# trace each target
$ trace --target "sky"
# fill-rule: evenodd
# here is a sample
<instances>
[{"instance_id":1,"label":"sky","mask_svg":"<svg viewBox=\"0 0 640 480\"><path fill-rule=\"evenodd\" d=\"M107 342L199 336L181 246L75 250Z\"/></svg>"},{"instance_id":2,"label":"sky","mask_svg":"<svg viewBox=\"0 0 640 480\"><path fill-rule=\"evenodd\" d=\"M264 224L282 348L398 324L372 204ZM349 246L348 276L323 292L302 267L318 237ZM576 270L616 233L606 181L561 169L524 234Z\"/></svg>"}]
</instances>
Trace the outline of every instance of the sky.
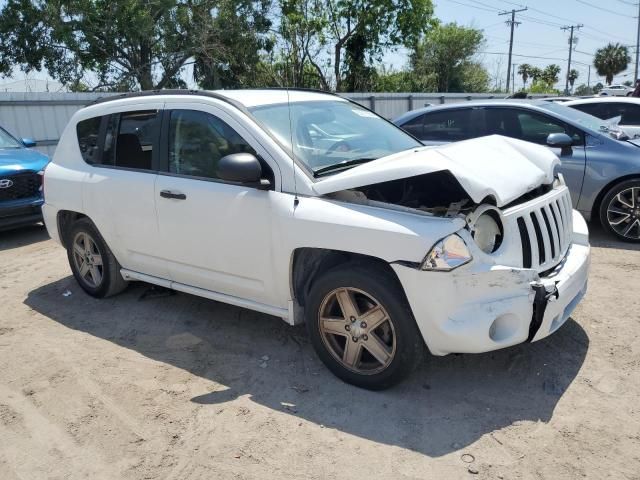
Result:
<instances>
[{"instance_id":1,"label":"sky","mask_svg":"<svg viewBox=\"0 0 640 480\"><path fill-rule=\"evenodd\" d=\"M460 25L469 26L484 30L486 43L478 57L488 70L492 77L500 77L505 88L509 43L510 28L505 22L511 15L499 16L501 12L528 7L527 11L516 14L516 21L521 22L514 30L513 64L527 63L536 66L543 67L554 62L562 68L559 85L563 89L567 67L569 32L561 30L562 26L585 25L574 33L578 39L572 57L572 69L579 71L579 77L575 84L587 83L589 66L593 64L593 53L610 42L618 42L629 47L632 60L627 71L614 78L614 83L621 83L627 80L634 80L635 50L638 21L638 0L532 0L528 2L513 0L434 0L435 16L443 22L455 22ZM406 52L399 51L385 55L385 63L401 68L406 62ZM605 79L598 77L592 65L591 70L591 85ZM516 75L516 88L520 88L523 80Z\"/></svg>"},{"instance_id":2,"label":"sky","mask_svg":"<svg viewBox=\"0 0 640 480\"><path fill-rule=\"evenodd\" d=\"M575 86L587 82L595 50L611 42L618 42L628 46L632 59L628 70L614 78L614 83L621 83L627 80L633 80L634 73L638 7L637 0L532 0L528 2L521 0L434 0L435 16L444 22L455 22L461 25L474 27L484 31L486 42L477 57L485 66L493 79L503 82L501 86L505 88L510 28L504 23L511 15L498 16L500 12L528 7L527 11L516 14L516 21L521 22L514 31L513 64L529 63L534 66L543 67L554 62L562 68L558 88L563 89L567 65L569 32L560 29L564 26L584 24L575 34L578 40L573 53L572 67L580 73ZM407 65L407 52L403 49L386 52L382 62L388 67L399 69ZM41 89L47 86L47 74L33 74L31 78L32 89ZM0 80L0 90L12 80L24 85L24 75L17 73L16 78ZM605 80L596 74L595 68L591 67L590 85ZM523 80L516 75L515 86L520 89ZM7 2L0 0L0 7Z\"/></svg>"}]
</instances>

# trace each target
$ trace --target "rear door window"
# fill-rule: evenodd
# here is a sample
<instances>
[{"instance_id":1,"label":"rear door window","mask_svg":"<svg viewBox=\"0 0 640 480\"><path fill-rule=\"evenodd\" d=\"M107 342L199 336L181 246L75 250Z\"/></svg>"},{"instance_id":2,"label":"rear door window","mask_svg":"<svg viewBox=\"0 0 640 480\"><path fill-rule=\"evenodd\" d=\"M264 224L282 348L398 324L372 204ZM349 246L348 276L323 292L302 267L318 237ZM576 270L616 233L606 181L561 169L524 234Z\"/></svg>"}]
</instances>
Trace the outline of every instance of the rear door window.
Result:
<instances>
[{"instance_id":1,"label":"rear door window","mask_svg":"<svg viewBox=\"0 0 640 480\"><path fill-rule=\"evenodd\" d=\"M420 139L452 142L469 139L473 137L473 130L471 118L472 109L468 108L462 109L450 109L433 112L425 114L423 129L423 133Z\"/></svg>"},{"instance_id":2,"label":"rear door window","mask_svg":"<svg viewBox=\"0 0 640 480\"><path fill-rule=\"evenodd\" d=\"M160 115L156 110L124 112L111 115L107 121L102 159L102 164L118 167L142 170L155 170L158 154Z\"/></svg>"}]
</instances>

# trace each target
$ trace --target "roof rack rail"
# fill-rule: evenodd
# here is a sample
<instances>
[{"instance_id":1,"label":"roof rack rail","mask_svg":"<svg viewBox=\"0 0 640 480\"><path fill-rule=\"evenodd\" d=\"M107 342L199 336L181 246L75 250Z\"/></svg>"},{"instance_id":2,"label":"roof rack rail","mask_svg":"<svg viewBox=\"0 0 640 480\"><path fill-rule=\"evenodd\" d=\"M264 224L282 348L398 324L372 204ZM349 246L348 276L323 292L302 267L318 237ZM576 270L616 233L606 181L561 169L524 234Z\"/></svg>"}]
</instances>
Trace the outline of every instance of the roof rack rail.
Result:
<instances>
[{"instance_id":1,"label":"roof rack rail","mask_svg":"<svg viewBox=\"0 0 640 480\"><path fill-rule=\"evenodd\" d=\"M148 90L137 92L129 92L101 97L93 101L89 105L99 104L122 99L163 95L190 95L207 96L225 101L229 103L235 103L228 100L230 99L211 91L190 89L156 89L154 90Z\"/></svg>"}]
</instances>

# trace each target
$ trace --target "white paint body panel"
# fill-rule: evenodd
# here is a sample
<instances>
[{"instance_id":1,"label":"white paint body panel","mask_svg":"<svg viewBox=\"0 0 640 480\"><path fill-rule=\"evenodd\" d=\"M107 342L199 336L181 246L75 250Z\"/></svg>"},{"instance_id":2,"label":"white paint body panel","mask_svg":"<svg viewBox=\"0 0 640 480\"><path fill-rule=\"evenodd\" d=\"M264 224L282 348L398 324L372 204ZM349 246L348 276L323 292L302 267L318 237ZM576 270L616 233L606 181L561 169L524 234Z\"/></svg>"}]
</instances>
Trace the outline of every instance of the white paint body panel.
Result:
<instances>
[{"instance_id":1,"label":"white paint body panel","mask_svg":"<svg viewBox=\"0 0 640 480\"><path fill-rule=\"evenodd\" d=\"M291 270L295 249L314 248L344 251L375 257L389 263L399 278L426 343L434 354L487 351L523 341L531 319L533 282L544 282L535 269L524 269L514 253L521 245L512 226L504 247L492 255L482 254L471 238L464 219L435 217L422 212L332 200L322 195L363 185L449 169L477 203L490 195L502 206L541 184L551 182L558 159L545 148L509 139L489 137L436 148L419 149L378 160L316 182L305 175L282 148L241 110L211 97L164 95L154 97L123 99L89 107L76 113L65 130L51 165L46 169L44 218L51 237L59 241L57 217L61 209L81 213L92 219L121 264L126 279L144 281L275 315L293 324L301 320L294 317ZM111 112L155 108L190 108L214 113L235 128L272 167L275 178L274 190L264 191L223 182L96 167L83 163L74 130L78 121ZM556 273L561 297L549 309L538 338L550 334L567 318L565 314L586 285L589 254L586 226L578 213L574 212L573 242ZM473 252L473 262L451 272L427 272L416 268L437 241L457 231ZM509 338L502 341L491 340L488 332L496 314L515 317ZM247 105L282 102L284 91L246 93ZM291 101L334 99L337 97L312 93L292 92ZM185 201L161 198L159 192L165 189L186 194ZM242 92L220 92L242 102ZM545 198L531 200L526 208L533 208Z\"/></svg>"}]
</instances>

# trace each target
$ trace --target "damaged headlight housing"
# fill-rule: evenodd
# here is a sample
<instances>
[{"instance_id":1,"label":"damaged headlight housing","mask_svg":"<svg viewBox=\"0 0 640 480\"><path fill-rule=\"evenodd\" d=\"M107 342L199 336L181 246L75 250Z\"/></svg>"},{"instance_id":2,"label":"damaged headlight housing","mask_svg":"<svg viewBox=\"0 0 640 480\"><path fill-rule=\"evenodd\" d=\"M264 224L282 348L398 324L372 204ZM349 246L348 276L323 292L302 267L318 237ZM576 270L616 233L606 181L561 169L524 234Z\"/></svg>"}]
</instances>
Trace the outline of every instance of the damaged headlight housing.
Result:
<instances>
[{"instance_id":1,"label":"damaged headlight housing","mask_svg":"<svg viewBox=\"0 0 640 480\"><path fill-rule=\"evenodd\" d=\"M452 234L437 242L429 252L425 258L422 265L422 270L431 271L450 271L463 265L471 261L472 257L470 252L462 238L456 234Z\"/></svg>"},{"instance_id":2,"label":"damaged headlight housing","mask_svg":"<svg viewBox=\"0 0 640 480\"><path fill-rule=\"evenodd\" d=\"M502 242L503 232L500 224L500 220L496 215L492 215L493 211L489 211L484 213L476 220L472 234L473 238L480 249L485 253L490 254L496 251Z\"/></svg>"},{"instance_id":3,"label":"damaged headlight housing","mask_svg":"<svg viewBox=\"0 0 640 480\"><path fill-rule=\"evenodd\" d=\"M480 250L487 254L491 254L497 251L502 243L504 235L504 230L500 212L494 207L486 205L480 207L467 217L467 224L472 237Z\"/></svg>"}]
</instances>

